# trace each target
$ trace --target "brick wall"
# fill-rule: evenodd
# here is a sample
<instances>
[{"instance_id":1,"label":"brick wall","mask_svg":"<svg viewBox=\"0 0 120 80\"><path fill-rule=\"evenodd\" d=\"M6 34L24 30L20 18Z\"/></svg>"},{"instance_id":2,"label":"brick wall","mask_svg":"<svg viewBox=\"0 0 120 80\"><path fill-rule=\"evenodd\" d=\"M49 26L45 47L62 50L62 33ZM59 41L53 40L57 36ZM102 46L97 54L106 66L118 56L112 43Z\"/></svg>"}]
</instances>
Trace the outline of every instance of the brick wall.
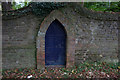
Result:
<instances>
[{"instance_id":1,"label":"brick wall","mask_svg":"<svg viewBox=\"0 0 120 80\"><path fill-rule=\"evenodd\" d=\"M22 68L29 67L27 68L34 67L35 69L36 65L36 53L35 55L36 49L36 42L35 42L38 29L40 21L40 19L38 20L39 19L35 16L30 14L28 15L26 15L26 16L14 19L7 20L3 20L2 23L2 41L3 39L2 46L3 44L2 55L3 69L16 68Z\"/></svg>"},{"instance_id":2,"label":"brick wall","mask_svg":"<svg viewBox=\"0 0 120 80\"><path fill-rule=\"evenodd\" d=\"M18 68L35 68L37 63L42 61L44 65L44 61L45 59L44 56L44 36L48 26L54 19L57 19L66 27L67 35L69 35L67 46L68 54L70 53L67 58L68 64L72 61L73 63L78 64L85 61L93 62L96 61L103 61L117 63L118 61L118 13L108 13L94 12L81 7L78 5L74 4L65 8L61 8L57 10L52 12L43 20L44 16L42 16L42 15L38 17L32 14L30 14L16 18L6 19L3 18L2 23L2 37L3 43L2 41L3 47L2 57L3 63L3 69ZM38 40L41 40L43 45L40 46ZM39 31L43 31L44 33L39 35ZM42 60L38 59L41 57ZM40 64L39 66L36 67L40 67ZM72 57L72 58L69 57L73 56ZM37 48L42 48L40 49Z\"/></svg>"},{"instance_id":3,"label":"brick wall","mask_svg":"<svg viewBox=\"0 0 120 80\"><path fill-rule=\"evenodd\" d=\"M100 61L105 61L111 63L115 63L119 62L118 53L118 20L119 13L112 13L94 12L93 11L83 8L79 8L77 9L78 5L77 7L73 6L75 7L71 6L73 7L67 8L63 10L62 11L67 18L72 21L74 27L75 39L76 44L75 53L75 64L80 64L82 62L87 61L91 62ZM83 14L84 12L84 16ZM108 16L105 16L106 15Z\"/></svg>"}]
</instances>

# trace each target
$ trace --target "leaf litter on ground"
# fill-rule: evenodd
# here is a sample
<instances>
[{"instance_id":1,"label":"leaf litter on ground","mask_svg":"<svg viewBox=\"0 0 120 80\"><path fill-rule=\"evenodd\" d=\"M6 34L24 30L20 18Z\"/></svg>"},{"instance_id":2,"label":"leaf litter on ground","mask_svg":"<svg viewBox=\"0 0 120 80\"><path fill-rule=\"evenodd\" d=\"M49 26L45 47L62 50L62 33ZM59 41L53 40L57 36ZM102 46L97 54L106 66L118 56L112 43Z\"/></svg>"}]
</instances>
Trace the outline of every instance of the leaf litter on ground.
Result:
<instances>
[{"instance_id":1,"label":"leaf litter on ground","mask_svg":"<svg viewBox=\"0 0 120 80\"><path fill-rule=\"evenodd\" d=\"M119 76L119 70L120 70L118 65L108 64L104 62L100 63L95 64L97 65L92 64L84 63L83 64L74 66L70 68L51 68L47 69L47 68L43 70L44 69L25 68L23 69L16 69L18 68L14 69L4 70L2 72L3 78L118 78Z\"/></svg>"}]
</instances>

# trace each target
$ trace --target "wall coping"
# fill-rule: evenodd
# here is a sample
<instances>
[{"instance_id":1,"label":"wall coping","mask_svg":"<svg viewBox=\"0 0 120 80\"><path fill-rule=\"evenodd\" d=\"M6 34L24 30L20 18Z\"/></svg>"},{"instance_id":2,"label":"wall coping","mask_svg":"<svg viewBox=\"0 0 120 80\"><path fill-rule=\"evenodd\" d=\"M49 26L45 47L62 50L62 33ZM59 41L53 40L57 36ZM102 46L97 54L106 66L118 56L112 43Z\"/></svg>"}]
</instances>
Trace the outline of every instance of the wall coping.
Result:
<instances>
[{"instance_id":1,"label":"wall coping","mask_svg":"<svg viewBox=\"0 0 120 80\"><path fill-rule=\"evenodd\" d=\"M91 19L102 20L109 20L116 21L120 19L117 17L120 17L120 12L108 12L96 11L90 10L86 8L81 6L80 4L76 3L68 3L68 5L67 6L74 9L74 11L80 14L81 15ZM6 20L16 18L27 15L30 13L32 13L32 8L31 10L32 5L31 4L26 7L16 10L6 11L1 11L5 14L1 17L4 17L2 18ZM19 14L21 15L18 15Z\"/></svg>"},{"instance_id":2,"label":"wall coping","mask_svg":"<svg viewBox=\"0 0 120 80\"><path fill-rule=\"evenodd\" d=\"M15 10L6 11L2 11L2 18L3 20L7 20L21 17L26 15L31 14L32 11L31 6L32 5L28 5L28 6Z\"/></svg>"}]
</instances>

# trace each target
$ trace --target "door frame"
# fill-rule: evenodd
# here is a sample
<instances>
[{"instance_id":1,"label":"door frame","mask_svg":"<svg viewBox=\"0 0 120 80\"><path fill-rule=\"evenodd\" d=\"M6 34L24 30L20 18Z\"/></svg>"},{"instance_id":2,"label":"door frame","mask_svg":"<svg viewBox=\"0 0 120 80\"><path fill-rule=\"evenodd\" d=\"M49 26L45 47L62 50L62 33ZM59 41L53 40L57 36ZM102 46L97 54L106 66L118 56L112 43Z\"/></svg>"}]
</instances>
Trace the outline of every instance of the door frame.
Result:
<instances>
[{"instance_id":1,"label":"door frame","mask_svg":"<svg viewBox=\"0 0 120 80\"><path fill-rule=\"evenodd\" d=\"M49 26L52 22L53 21L56 19L63 25L66 31L67 36L66 41L66 66L64 67L72 67L74 65L74 61L75 47L75 40L74 31L74 27L72 25L72 21L67 19L63 14L63 13L57 10L55 10L51 12L43 21L40 26L40 28L38 32L38 37L37 35L36 41L37 55L36 54L37 60L37 69L40 69L45 68L45 35L47 30Z\"/></svg>"}]
</instances>

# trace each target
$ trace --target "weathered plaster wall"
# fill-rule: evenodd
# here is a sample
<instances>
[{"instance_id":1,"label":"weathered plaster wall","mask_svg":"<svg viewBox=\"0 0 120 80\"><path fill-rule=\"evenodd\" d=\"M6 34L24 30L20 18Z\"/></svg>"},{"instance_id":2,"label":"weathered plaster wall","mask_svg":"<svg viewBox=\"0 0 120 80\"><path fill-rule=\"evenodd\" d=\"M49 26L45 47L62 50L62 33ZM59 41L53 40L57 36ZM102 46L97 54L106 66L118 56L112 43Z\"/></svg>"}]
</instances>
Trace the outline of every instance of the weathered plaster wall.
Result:
<instances>
[{"instance_id":1,"label":"weathered plaster wall","mask_svg":"<svg viewBox=\"0 0 120 80\"><path fill-rule=\"evenodd\" d=\"M76 43L73 45L69 45L69 47L75 46L75 51L73 52L75 64L78 64L85 61L101 61L114 62L114 63L118 62L118 13L113 14L111 13L105 13L95 12L85 9L78 7L80 6L75 5L71 6L71 5L65 8L59 9L58 10L61 14L67 18L63 18L68 20L66 21L68 22L63 22L67 20L65 20L62 22L63 26L69 26L66 28L70 28L68 29L70 33L75 35L70 35L76 39L72 40ZM36 39L38 32L39 28L40 30L40 25L43 20L44 16L40 16L38 17L32 14L27 14L29 15L18 17L20 18L11 18L7 19L6 16L4 19L3 17L2 25L3 45L3 50L2 54L3 62L3 69L18 68L28 68L32 67L35 68L36 66L36 51L37 51L36 47L37 47L36 43ZM60 13L55 13L53 14L56 15ZM45 21L49 21L49 18L48 20ZM43 24L45 22L44 20Z\"/></svg>"}]
</instances>

